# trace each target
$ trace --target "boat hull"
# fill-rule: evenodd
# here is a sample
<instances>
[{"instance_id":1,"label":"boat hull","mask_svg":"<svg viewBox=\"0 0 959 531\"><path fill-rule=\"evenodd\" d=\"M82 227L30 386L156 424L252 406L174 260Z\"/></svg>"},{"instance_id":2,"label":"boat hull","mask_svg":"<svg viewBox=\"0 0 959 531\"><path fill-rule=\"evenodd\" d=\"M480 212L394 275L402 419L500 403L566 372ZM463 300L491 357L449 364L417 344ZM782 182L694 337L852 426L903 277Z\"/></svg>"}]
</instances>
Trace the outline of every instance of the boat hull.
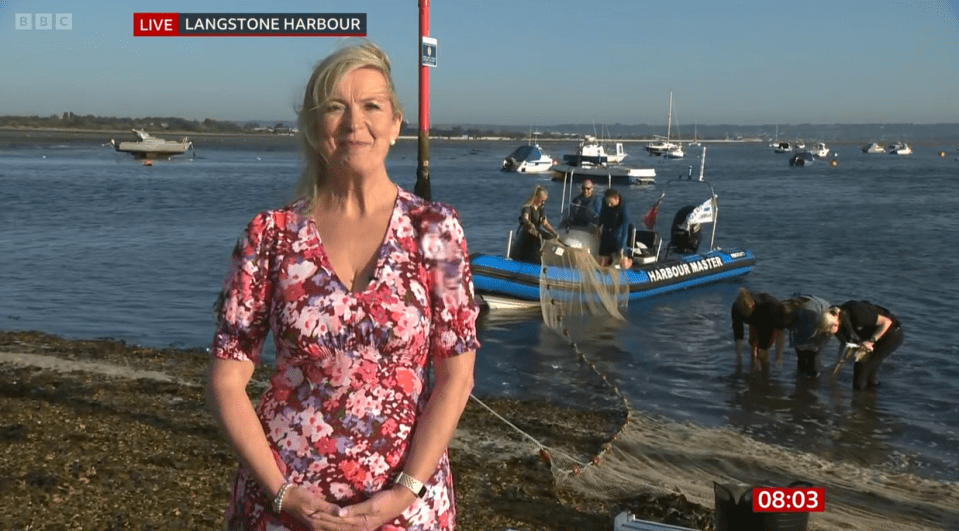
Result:
<instances>
[{"instance_id":1,"label":"boat hull","mask_svg":"<svg viewBox=\"0 0 959 531\"><path fill-rule=\"evenodd\" d=\"M600 166L584 167L563 164L552 166L551 170L554 174L553 180L558 181L569 180L576 183L589 179L599 182L609 181L613 184L622 185L640 185L655 184L655 168L604 167Z\"/></svg>"},{"instance_id":2,"label":"boat hull","mask_svg":"<svg viewBox=\"0 0 959 531\"><path fill-rule=\"evenodd\" d=\"M745 275L752 271L756 261L750 251L740 249L718 250L688 255L680 255L665 261L634 267L624 272L629 288L629 300L636 300L699 286ZM496 300L515 300L536 303L540 300L540 275L542 266L508 259L501 256L477 253L470 256L474 285L478 294ZM559 297L579 293L579 270L554 267L546 267L546 274L552 291Z\"/></svg>"}]
</instances>

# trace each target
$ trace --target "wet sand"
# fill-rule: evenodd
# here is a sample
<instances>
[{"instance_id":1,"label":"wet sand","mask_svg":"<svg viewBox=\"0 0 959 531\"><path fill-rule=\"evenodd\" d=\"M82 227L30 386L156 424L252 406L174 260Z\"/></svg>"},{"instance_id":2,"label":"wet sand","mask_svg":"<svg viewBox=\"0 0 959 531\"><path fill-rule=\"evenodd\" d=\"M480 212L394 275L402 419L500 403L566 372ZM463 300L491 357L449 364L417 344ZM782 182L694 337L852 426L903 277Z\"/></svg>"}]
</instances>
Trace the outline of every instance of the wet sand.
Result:
<instances>
[{"instance_id":1,"label":"wet sand","mask_svg":"<svg viewBox=\"0 0 959 531\"><path fill-rule=\"evenodd\" d=\"M0 332L0 493L0 529L220 529L236 460L204 405L202 384L208 360L205 351L143 348L107 339L67 340L37 332ZM703 530L713 530L713 509L689 502L681 494L645 495L602 501L558 488L536 445L472 400L449 447L457 490L458 530L471 531L611 530L614 517L625 509L642 519ZM589 462L607 443L622 421L622 411L577 411L546 404L484 399L496 412L545 445ZM268 368L258 369L254 380L265 382Z\"/></svg>"}]
</instances>

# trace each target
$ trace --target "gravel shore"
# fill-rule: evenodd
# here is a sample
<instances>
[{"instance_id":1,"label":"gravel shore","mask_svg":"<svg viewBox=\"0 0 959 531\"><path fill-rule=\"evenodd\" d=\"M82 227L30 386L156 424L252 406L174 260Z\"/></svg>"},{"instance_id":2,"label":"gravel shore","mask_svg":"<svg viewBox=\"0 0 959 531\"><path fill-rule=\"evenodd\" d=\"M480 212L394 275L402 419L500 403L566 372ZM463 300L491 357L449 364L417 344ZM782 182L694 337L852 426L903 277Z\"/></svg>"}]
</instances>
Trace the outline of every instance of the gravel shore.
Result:
<instances>
[{"instance_id":1,"label":"gravel shore","mask_svg":"<svg viewBox=\"0 0 959 531\"><path fill-rule=\"evenodd\" d=\"M205 351L143 348L107 339L71 341L37 332L0 332L0 493L0 529L22 530L141 529L220 529L236 459L204 406L202 384L208 361ZM457 506L461 531L611 530L614 517L625 509L639 518L707 531L713 529L713 510L687 501L680 495L641 495L626 499L597 500L557 488L546 462L539 457L537 446L472 400L449 447L457 491ZM619 411L576 411L545 404L483 398L493 410L542 443L588 461L607 443L622 419ZM261 368L254 379L265 382L268 368Z\"/></svg>"}]
</instances>

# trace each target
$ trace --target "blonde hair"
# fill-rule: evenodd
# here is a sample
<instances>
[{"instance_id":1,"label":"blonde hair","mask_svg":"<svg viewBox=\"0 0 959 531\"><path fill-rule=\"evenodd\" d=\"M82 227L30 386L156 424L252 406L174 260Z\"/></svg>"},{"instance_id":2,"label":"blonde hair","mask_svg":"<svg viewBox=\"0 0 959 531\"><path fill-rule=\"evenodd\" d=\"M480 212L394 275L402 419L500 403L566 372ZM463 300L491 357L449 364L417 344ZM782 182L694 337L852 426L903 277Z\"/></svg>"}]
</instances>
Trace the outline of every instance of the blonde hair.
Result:
<instances>
[{"instance_id":1,"label":"blonde hair","mask_svg":"<svg viewBox=\"0 0 959 531\"><path fill-rule=\"evenodd\" d=\"M751 315L755 305L755 301L753 296L745 287L740 287L736 298L733 304L733 309L742 316L747 317Z\"/></svg>"},{"instance_id":2,"label":"blonde hair","mask_svg":"<svg viewBox=\"0 0 959 531\"><path fill-rule=\"evenodd\" d=\"M819 329L819 333L831 333L832 323L831 324L832 318L841 323L841 315L842 309L838 306L831 306L821 315Z\"/></svg>"},{"instance_id":3,"label":"blonde hair","mask_svg":"<svg viewBox=\"0 0 959 531\"><path fill-rule=\"evenodd\" d=\"M324 139L321 135L321 123L328 103L336 87L345 75L357 69L366 67L373 68L382 73L387 83L391 105L395 116L402 119L403 113L391 75L391 63L385 52L372 42L364 41L359 43L346 46L334 51L316 66L306 86L303 103L298 116L299 133L304 159L304 166L299 184L296 189L297 196L306 199L311 203L316 199L319 187L327 180L327 163L321 150Z\"/></svg>"},{"instance_id":4,"label":"blonde hair","mask_svg":"<svg viewBox=\"0 0 959 531\"><path fill-rule=\"evenodd\" d=\"M523 206L526 207L532 206L533 202L537 197L542 196L544 200L548 198L548 192L543 186L538 185L534 188L533 192L526 201Z\"/></svg>"}]
</instances>

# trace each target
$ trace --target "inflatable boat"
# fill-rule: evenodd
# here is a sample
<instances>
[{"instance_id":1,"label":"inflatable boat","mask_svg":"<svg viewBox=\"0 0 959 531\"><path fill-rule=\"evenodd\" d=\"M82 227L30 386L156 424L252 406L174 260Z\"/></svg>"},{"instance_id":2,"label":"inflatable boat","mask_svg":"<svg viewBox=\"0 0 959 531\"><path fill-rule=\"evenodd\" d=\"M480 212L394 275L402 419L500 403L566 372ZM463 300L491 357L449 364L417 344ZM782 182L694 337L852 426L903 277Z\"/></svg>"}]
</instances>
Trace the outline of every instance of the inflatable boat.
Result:
<instances>
[{"instance_id":1,"label":"inflatable boat","mask_svg":"<svg viewBox=\"0 0 959 531\"><path fill-rule=\"evenodd\" d=\"M552 298L576 297L584 293L583 285L586 275L591 275L590 282L615 283L618 296L627 297L629 301L692 288L745 275L752 271L757 261L750 251L738 248L722 249L715 246L715 229L718 212L717 195L707 181L678 180L667 182L658 201L643 218L650 230L638 230L631 226L624 255L627 259L622 265L595 269L599 274L570 265L562 259L573 249L588 251L592 257L597 258L599 243L599 229L594 226L564 226L557 239L511 238L507 256L475 253L470 256L474 287L488 309L517 309L538 307L541 300L541 285L549 290ZM709 187L710 196L703 204L684 206L677 211L670 229L670 241L664 245L655 227L655 219L666 192L680 183L685 184L703 184ZM713 225L708 250L699 252L702 226L706 224ZM528 245L539 246L539 252L529 252Z\"/></svg>"}]
</instances>

